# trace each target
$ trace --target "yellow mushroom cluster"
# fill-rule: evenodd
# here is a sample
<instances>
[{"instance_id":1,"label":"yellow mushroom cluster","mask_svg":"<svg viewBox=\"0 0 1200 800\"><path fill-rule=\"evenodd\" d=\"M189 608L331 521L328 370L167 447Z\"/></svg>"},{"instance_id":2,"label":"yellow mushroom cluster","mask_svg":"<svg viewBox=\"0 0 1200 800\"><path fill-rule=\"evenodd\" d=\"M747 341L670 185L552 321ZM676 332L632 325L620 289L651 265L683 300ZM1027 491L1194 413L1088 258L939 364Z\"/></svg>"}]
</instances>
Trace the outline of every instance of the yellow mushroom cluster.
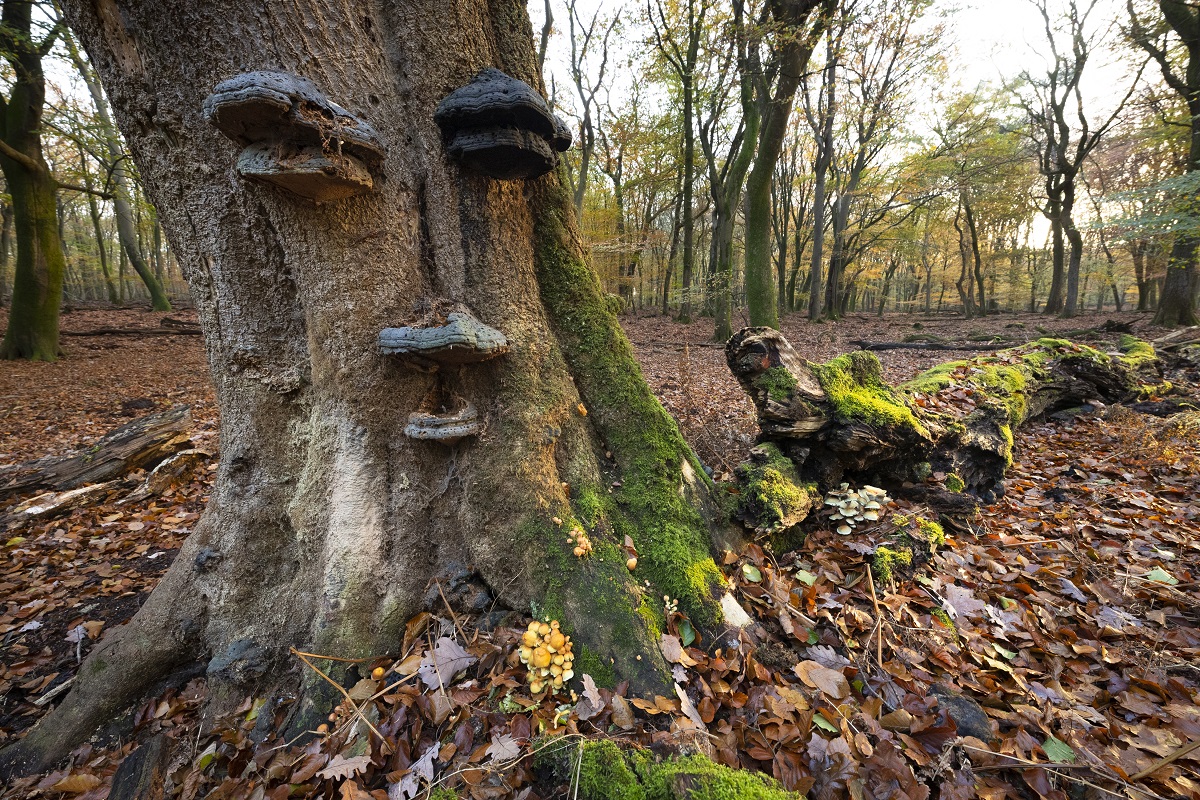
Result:
<instances>
[{"instance_id":1,"label":"yellow mushroom cluster","mask_svg":"<svg viewBox=\"0 0 1200 800\"><path fill-rule=\"evenodd\" d=\"M573 553L577 557L582 558L592 554L593 547L588 536L580 528L575 528L570 531L567 542L574 545Z\"/></svg>"},{"instance_id":2,"label":"yellow mushroom cluster","mask_svg":"<svg viewBox=\"0 0 1200 800\"><path fill-rule=\"evenodd\" d=\"M570 638L562 633L558 621L550 620L545 622L532 621L522 637L522 643L518 650L521 661L528 669L528 679L531 693L536 695L547 689L555 693L561 690L565 682L574 677L572 645Z\"/></svg>"}]
</instances>

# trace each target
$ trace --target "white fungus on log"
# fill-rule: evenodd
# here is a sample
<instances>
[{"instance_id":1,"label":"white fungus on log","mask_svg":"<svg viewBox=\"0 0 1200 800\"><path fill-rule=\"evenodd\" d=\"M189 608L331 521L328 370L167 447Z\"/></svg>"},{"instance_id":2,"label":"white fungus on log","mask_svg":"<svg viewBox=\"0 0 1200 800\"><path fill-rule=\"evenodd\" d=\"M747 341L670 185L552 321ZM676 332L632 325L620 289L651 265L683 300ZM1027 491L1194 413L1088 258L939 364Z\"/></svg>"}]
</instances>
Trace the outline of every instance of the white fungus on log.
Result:
<instances>
[{"instance_id":1,"label":"white fungus on log","mask_svg":"<svg viewBox=\"0 0 1200 800\"><path fill-rule=\"evenodd\" d=\"M241 176L271 184L320 204L370 192L387 153L376 131L366 122L331 101L309 80L285 73L258 71L245 73L217 84L202 108L207 119L231 139L245 146L236 166Z\"/></svg>"}]
</instances>

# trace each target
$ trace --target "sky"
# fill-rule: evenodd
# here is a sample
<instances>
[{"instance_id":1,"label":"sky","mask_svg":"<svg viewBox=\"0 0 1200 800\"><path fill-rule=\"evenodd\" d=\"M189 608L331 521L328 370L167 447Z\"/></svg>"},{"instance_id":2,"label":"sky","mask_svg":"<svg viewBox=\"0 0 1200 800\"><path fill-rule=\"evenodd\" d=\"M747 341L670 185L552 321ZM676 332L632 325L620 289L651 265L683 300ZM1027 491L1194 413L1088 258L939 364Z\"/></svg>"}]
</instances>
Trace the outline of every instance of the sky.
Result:
<instances>
[{"instance_id":1,"label":"sky","mask_svg":"<svg viewBox=\"0 0 1200 800\"><path fill-rule=\"evenodd\" d=\"M1016 78L1024 70L1035 72L1045 64L1038 51L1046 52L1045 32L1040 14L1028 0L936 0L932 12L946 15L947 28L954 39L954 52L951 58L950 73L965 90L984 82L998 83ZM1099 34L1110 30L1085 74L1085 99L1101 113L1127 90L1126 68L1116 62L1112 55L1115 33L1111 28L1112 22L1120 18L1126 0L1096 0L1096 7L1089 21L1089 29ZM562 0L551 0L556 24L548 58L548 72L557 76L559 94L572 91L568 83L569 52L566 37L566 9ZM589 20L598 8L605 16L623 8L628 15L638 14L645 0L578 0L580 15ZM539 32L544 16L544 0L530 0L528 7L535 33ZM615 78L613 91L618 92L637 76L626 73ZM1066 10L1066 0L1050 0L1052 10ZM867 9L879 0L860 0ZM645 36L634 32L630 38ZM1083 6L1089 0L1077 0Z\"/></svg>"}]
</instances>

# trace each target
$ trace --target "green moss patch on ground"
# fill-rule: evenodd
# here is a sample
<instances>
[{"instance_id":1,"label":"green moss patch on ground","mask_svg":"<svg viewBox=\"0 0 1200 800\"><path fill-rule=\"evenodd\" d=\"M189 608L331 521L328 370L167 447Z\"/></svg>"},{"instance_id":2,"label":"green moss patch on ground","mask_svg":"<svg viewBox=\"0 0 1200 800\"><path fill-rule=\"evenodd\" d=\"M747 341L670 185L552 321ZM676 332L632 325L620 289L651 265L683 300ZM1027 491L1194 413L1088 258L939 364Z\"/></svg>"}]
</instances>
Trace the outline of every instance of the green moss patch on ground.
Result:
<instances>
[{"instance_id":1,"label":"green moss patch on ground","mask_svg":"<svg viewBox=\"0 0 1200 800\"><path fill-rule=\"evenodd\" d=\"M556 759L561 762L555 773L578 765L577 775L573 776L581 800L801 800L801 795L786 790L777 782L763 774L730 768L716 763L701 755L670 758L660 761L644 750L624 750L611 740L601 739L582 743L579 750L568 748Z\"/></svg>"}]
</instances>

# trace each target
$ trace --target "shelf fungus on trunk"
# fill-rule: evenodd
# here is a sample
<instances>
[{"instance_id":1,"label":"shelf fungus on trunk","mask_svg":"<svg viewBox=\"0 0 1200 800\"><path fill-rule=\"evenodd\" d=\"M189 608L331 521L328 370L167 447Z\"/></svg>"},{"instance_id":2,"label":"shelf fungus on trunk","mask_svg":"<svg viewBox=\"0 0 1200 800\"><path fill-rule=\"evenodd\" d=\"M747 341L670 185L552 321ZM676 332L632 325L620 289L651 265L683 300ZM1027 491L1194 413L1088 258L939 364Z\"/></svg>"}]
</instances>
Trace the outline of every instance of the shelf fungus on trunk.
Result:
<instances>
[{"instance_id":1,"label":"shelf fungus on trunk","mask_svg":"<svg viewBox=\"0 0 1200 800\"><path fill-rule=\"evenodd\" d=\"M237 172L244 177L274 185L320 204L371 192L387 151L371 125L329 100L311 81L291 74L265 71L243 73L218 84L202 106L207 119L228 137L245 146L237 162Z\"/></svg>"},{"instance_id":2,"label":"shelf fungus on trunk","mask_svg":"<svg viewBox=\"0 0 1200 800\"><path fill-rule=\"evenodd\" d=\"M404 430L405 435L413 439L435 441L448 446L456 444L463 438L479 434L482 430L482 424L479 419L478 413L474 405L467 403L463 408L447 413L440 414L430 411L420 410L410 414Z\"/></svg>"},{"instance_id":3,"label":"shelf fungus on trunk","mask_svg":"<svg viewBox=\"0 0 1200 800\"><path fill-rule=\"evenodd\" d=\"M459 365L485 361L507 353L509 349L508 341L502 332L479 321L470 312L461 309L447 313L444 324L389 328L382 330L378 338L379 347L384 354L396 355L420 368L433 372L440 365Z\"/></svg>"},{"instance_id":4,"label":"shelf fungus on trunk","mask_svg":"<svg viewBox=\"0 0 1200 800\"><path fill-rule=\"evenodd\" d=\"M531 179L548 172L556 166L558 153L570 148L572 136L564 122L553 114L540 94L526 83L493 68L486 68L477 74L470 83L445 97L436 109L435 119L446 137L448 153L477 171L499 180Z\"/></svg>"}]
</instances>

